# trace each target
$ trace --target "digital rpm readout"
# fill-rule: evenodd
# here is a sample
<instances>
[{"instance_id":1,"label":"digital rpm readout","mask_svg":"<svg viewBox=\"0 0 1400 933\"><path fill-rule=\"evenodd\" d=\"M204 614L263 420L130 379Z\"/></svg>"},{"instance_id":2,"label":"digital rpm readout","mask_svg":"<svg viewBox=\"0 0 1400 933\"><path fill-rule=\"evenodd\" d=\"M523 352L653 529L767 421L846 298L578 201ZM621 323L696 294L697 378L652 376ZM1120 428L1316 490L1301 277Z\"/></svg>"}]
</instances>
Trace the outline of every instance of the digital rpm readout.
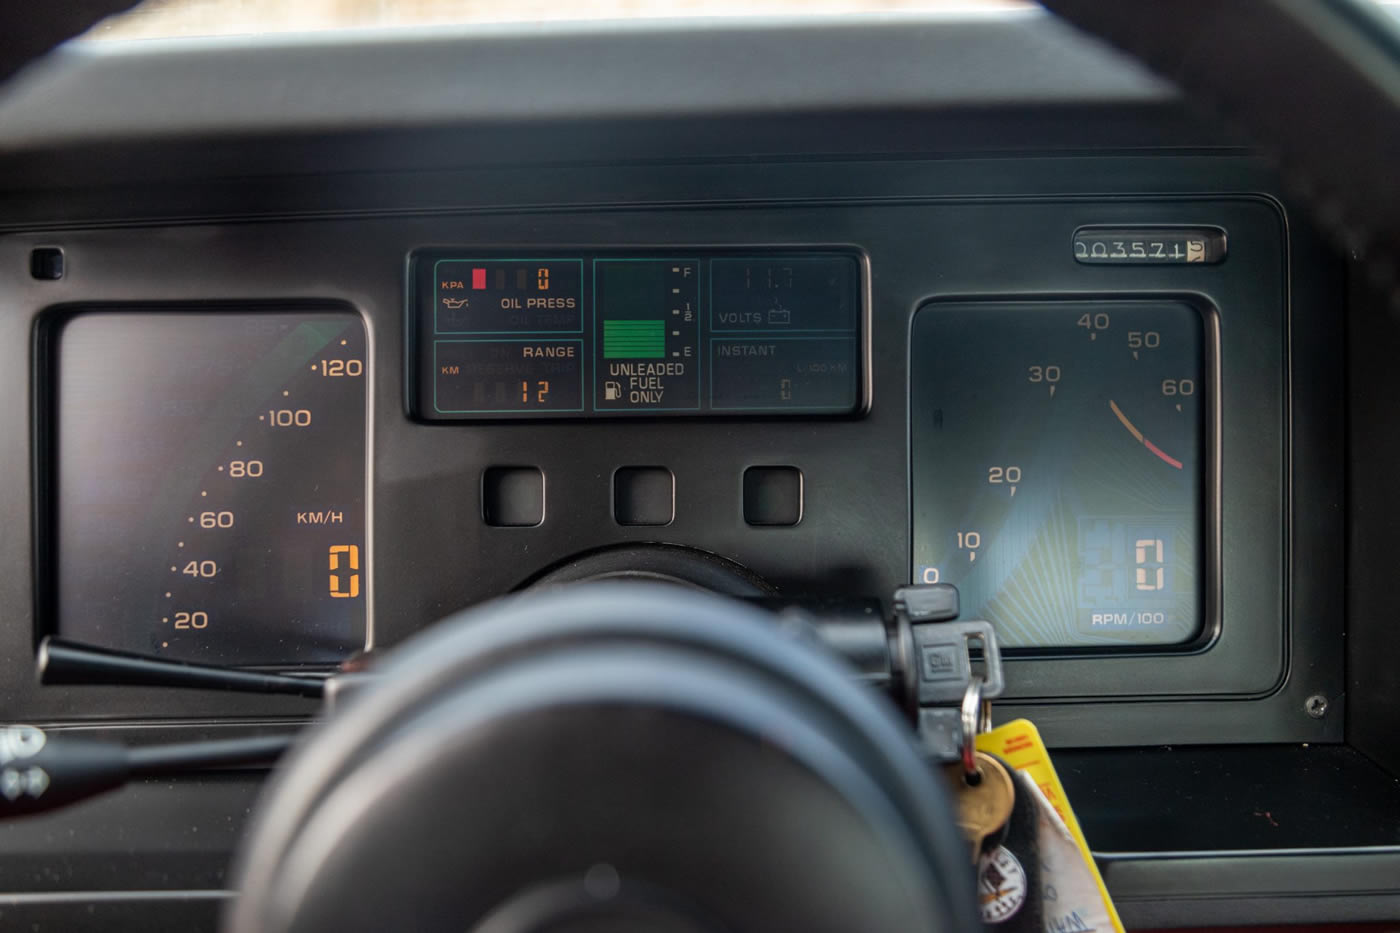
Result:
<instances>
[{"instance_id":1,"label":"digital rpm readout","mask_svg":"<svg viewBox=\"0 0 1400 933\"><path fill-rule=\"evenodd\" d=\"M178 312L144 313L96 311L71 315L59 325L52 362L56 615L59 635L97 645L171 658L235 665L335 662L364 647L367 624L366 482L367 384L366 334L359 316L348 313Z\"/></svg>"},{"instance_id":2,"label":"digital rpm readout","mask_svg":"<svg viewBox=\"0 0 1400 933\"><path fill-rule=\"evenodd\" d=\"M929 303L914 318L911 353L911 435L913 514L913 577L916 582L950 582L960 589L963 617L992 621L1004 646L1043 648L1185 644L1197 638L1203 625L1205 426L1207 399L1205 320L1198 310L1182 302Z\"/></svg>"}]
</instances>

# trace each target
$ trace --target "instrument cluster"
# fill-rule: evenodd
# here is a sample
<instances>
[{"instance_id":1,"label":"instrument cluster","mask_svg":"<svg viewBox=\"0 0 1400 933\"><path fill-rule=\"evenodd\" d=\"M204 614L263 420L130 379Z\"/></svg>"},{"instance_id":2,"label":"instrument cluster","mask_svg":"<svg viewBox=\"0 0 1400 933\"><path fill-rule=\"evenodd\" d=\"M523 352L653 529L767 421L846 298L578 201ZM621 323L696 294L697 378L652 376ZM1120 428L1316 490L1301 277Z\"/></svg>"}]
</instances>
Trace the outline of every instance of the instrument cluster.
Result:
<instances>
[{"instance_id":1,"label":"instrument cluster","mask_svg":"<svg viewBox=\"0 0 1400 933\"><path fill-rule=\"evenodd\" d=\"M965 617L990 621L1006 654L1005 706L1038 718L1052 743L1132 743L1150 726L1166 741L1211 741L1225 707L1253 734L1302 740L1331 724L1294 715L1304 699L1277 692L1284 671L1332 648L1318 632L1288 630L1287 532L1289 467L1283 453L1320 424L1290 412L1289 373L1325 371L1328 335L1292 333L1291 302L1320 293L1319 276L1289 284L1282 215L1270 199L1000 198L866 204L740 205L696 211L658 205L624 212L326 219L219 226L217 250L196 233L87 230L7 241L10 249L62 248L66 274L28 286L34 367L16 364L33 398L35 619L9 632L17 716L85 715L94 694L31 689L29 663L42 637L167 660L318 672L395 645L459 610L529 587L604 576L670 578L736 595L873 603L912 583L953 583ZM226 717L286 706L215 696L181 707L186 715ZM168 715L159 695L111 697L112 716ZM1048 714L1065 701L1087 705L1083 717Z\"/></svg>"}]
</instances>

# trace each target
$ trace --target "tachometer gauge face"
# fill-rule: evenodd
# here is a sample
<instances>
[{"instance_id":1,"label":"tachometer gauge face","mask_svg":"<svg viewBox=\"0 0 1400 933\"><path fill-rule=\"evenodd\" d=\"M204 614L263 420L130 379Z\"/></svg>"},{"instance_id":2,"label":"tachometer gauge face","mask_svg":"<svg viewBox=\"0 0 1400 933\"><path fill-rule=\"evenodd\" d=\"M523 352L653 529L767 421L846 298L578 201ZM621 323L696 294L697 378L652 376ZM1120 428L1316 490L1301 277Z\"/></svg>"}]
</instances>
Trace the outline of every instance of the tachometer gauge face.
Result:
<instances>
[{"instance_id":1,"label":"tachometer gauge face","mask_svg":"<svg viewBox=\"0 0 1400 933\"><path fill-rule=\"evenodd\" d=\"M52 363L56 510L55 599L59 634L89 643L164 657L240 665L335 662L365 645L367 622L366 482L367 379L366 336L362 320L352 313L302 312L133 313L81 312L61 324Z\"/></svg>"},{"instance_id":2,"label":"tachometer gauge face","mask_svg":"<svg viewBox=\"0 0 1400 933\"><path fill-rule=\"evenodd\" d=\"M911 355L911 421L913 517L913 579L958 585L964 617L990 620L1007 647L1044 648L1184 644L1203 630L1205 417L1208 407L1203 314L1185 303L1163 301L927 304L915 317Z\"/></svg>"}]
</instances>

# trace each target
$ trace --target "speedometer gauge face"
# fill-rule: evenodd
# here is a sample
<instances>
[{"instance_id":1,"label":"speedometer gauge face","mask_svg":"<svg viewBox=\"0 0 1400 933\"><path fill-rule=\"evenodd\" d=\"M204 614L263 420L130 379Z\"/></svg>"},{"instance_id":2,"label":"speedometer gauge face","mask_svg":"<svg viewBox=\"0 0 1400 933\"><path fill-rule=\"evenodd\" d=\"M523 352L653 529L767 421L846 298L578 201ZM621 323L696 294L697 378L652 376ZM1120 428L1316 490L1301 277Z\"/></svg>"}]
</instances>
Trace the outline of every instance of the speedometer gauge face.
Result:
<instances>
[{"instance_id":1,"label":"speedometer gauge face","mask_svg":"<svg viewBox=\"0 0 1400 933\"><path fill-rule=\"evenodd\" d=\"M363 647L366 640L366 475L367 390L366 336L361 318L351 313L303 312L134 313L97 311L76 314L61 324L52 361L56 546L52 549L58 634L88 643L163 657L238 665L334 662Z\"/></svg>"},{"instance_id":2,"label":"speedometer gauge face","mask_svg":"<svg viewBox=\"0 0 1400 933\"><path fill-rule=\"evenodd\" d=\"M1207 410L1204 319L1198 310L1182 302L930 303L916 314L911 352L911 423L914 581L953 583L961 590L963 617L991 620L1007 647L1040 648L1185 644L1203 630L1205 414Z\"/></svg>"}]
</instances>

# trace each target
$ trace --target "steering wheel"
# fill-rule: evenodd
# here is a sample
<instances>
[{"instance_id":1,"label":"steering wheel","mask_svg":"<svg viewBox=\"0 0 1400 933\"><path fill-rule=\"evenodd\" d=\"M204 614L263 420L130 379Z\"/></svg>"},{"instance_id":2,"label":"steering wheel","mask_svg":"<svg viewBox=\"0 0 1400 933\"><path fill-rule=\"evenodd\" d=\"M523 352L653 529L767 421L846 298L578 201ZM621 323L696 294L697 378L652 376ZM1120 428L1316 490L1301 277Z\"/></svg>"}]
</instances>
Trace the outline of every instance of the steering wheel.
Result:
<instances>
[{"instance_id":1,"label":"steering wheel","mask_svg":"<svg viewBox=\"0 0 1400 933\"><path fill-rule=\"evenodd\" d=\"M861 684L805 630L737 602L677 585L611 582L533 591L457 615L399 646L379 673L382 681L315 729L286 762L258 810L236 872L242 895L229 914L227 928L240 933L403 929L487 933L721 933L727 931L970 930L979 924L967 844L950 815L946 793L890 702Z\"/></svg>"}]
</instances>

